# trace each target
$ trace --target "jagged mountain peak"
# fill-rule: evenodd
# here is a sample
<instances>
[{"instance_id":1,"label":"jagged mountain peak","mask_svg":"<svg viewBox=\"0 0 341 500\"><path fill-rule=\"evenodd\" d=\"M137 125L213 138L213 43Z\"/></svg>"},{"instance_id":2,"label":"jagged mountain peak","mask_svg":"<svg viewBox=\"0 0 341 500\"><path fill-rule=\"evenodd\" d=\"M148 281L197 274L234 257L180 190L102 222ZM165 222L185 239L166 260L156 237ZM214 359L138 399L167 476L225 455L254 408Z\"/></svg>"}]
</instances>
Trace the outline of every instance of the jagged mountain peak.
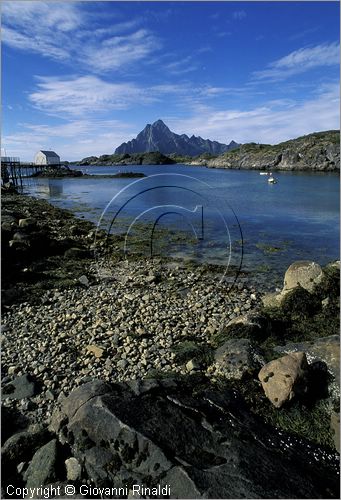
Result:
<instances>
[{"instance_id":1,"label":"jagged mountain peak","mask_svg":"<svg viewBox=\"0 0 341 500\"><path fill-rule=\"evenodd\" d=\"M233 141L228 145L194 136L189 137L185 134L179 135L172 132L166 124L160 118L151 124L147 124L143 130L138 134L136 138L126 143L121 144L115 151L116 154L135 153L142 153L154 151L158 151L164 154L172 154L195 156L203 153L216 154L220 154L239 146L238 144Z\"/></svg>"}]
</instances>

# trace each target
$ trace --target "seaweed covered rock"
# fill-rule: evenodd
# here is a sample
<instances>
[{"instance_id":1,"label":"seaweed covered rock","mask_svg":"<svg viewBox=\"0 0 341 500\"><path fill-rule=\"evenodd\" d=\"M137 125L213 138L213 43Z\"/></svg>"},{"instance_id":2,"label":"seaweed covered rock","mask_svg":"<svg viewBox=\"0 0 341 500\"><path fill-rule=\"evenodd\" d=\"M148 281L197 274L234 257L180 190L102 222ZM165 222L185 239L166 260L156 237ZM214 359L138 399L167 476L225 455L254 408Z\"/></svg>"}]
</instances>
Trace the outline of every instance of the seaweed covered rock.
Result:
<instances>
[{"instance_id":1,"label":"seaweed covered rock","mask_svg":"<svg viewBox=\"0 0 341 500\"><path fill-rule=\"evenodd\" d=\"M321 303L316 296L300 286L297 286L289 291L283 295L281 302L281 308L284 314L290 316L295 319L310 317L316 314L320 311L322 307Z\"/></svg>"},{"instance_id":2,"label":"seaweed covered rock","mask_svg":"<svg viewBox=\"0 0 341 500\"><path fill-rule=\"evenodd\" d=\"M264 360L258 348L257 348L251 343L249 339L232 339L227 341L214 352L214 363L209 368L209 372L227 379L233 379L240 380L246 376L251 375L260 369L260 367L264 364Z\"/></svg>"},{"instance_id":3,"label":"seaweed covered rock","mask_svg":"<svg viewBox=\"0 0 341 500\"><path fill-rule=\"evenodd\" d=\"M291 290L296 287L299 286L311 292L314 288L315 285L319 283L322 279L323 273L322 269L320 265L312 261L296 261L290 265L285 274L283 291Z\"/></svg>"},{"instance_id":4,"label":"seaweed covered rock","mask_svg":"<svg viewBox=\"0 0 341 500\"><path fill-rule=\"evenodd\" d=\"M311 292L299 285L291 289L283 289L280 293L267 295L262 299L264 307L264 314L268 316L272 331L278 330L278 343L285 344L291 342L314 341L322 337L329 337L339 333L339 318L340 306L339 302L340 288L340 279L339 262L328 264L323 269L322 275L318 273L319 266L312 266L318 279L314 281L314 285Z\"/></svg>"},{"instance_id":5,"label":"seaweed covered rock","mask_svg":"<svg viewBox=\"0 0 341 500\"><path fill-rule=\"evenodd\" d=\"M312 261L295 261L290 265L285 274L284 279L284 284L282 290L278 293L267 293L262 299L263 305L267 308L281 307L286 298L287 294L299 288L309 292L313 292L316 286L321 283L324 274L320 265Z\"/></svg>"},{"instance_id":6,"label":"seaweed covered rock","mask_svg":"<svg viewBox=\"0 0 341 500\"><path fill-rule=\"evenodd\" d=\"M219 347L224 344L227 340L234 339L248 339L254 342L263 340L269 335L269 322L266 316L255 311L251 311L251 312L233 319L227 323L227 325L214 335L212 339L214 345Z\"/></svg>"},{"instance_id":7,"label":"seaweed covered rock","mask_svg":"<svg viewBox=\"0 0 341 500\"><path fill-rule=\"evenodd\" d=\"M199 368L204 367L210 364L212 360L212 349L206 344L202 344L190 340L186 340L176 344L173 348L174 355L174 360L176 364L182 365L186 365L188 371L191 371L190 364L195 368Z\"/></svg>"}]
</instances>

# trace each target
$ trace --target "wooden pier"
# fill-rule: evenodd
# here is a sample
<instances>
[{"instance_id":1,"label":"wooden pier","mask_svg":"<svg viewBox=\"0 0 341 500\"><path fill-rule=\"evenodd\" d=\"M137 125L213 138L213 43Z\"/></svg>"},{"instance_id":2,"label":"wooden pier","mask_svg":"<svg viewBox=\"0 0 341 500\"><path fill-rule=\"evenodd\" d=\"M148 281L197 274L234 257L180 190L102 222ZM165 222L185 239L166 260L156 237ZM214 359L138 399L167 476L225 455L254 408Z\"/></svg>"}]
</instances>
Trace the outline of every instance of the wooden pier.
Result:
<instances>
[{"instance_id":1,"label":"wooden pier","mask_svg":"<svg viewBox=\"0 0 341 500\"><path fill-rule=\"evenodd\" d=\"M11 183L17 187L22 187L23 181L23 177L28 177L28 169L31 169L30 175L41 172L50 165L37 165L33 163L21 162L19 157L5 157L1 157L1 178L2 184Z\"/></svg>"}]
</instances>

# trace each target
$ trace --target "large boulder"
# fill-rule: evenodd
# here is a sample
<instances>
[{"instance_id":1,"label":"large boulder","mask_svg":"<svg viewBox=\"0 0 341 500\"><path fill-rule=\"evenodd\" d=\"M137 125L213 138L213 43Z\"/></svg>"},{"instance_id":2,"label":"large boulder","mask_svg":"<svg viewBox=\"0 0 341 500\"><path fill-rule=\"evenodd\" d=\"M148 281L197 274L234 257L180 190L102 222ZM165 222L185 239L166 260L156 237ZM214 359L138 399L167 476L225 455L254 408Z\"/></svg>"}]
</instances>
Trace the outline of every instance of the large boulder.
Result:
<instances>
[{"instance_id":1,"label":"large boulder","mask_svg":"<svg viewBox=\"0 0 341 500\"><path fill-rule=\"evenodd\" d=\"M42 426L37 424L32 424L24 431L15 433L4 442L1 453L2 470L7 472L3 476L2 481L2 485L5 489L9 484L21 484L22 478L19 472L19 467L25 467L36 451L48 441L51 440L51 436L47 429Z\"/></svg>"},{"instance_id":2,"label":"large boulder","mask_svg":"<svg viewBox=\"0 0 341 500\"><path fill-rule=\"evenodd\" d=\"M57 440L53 439L36 451L24 476L27 488L38 488L53 482L58 478L58 468L57 464L58 460L59 448Z\"/></svg>"},{"instance_id":3,"label":"large boulder","mask_svg":"<svg viewBox=\"0 0 341 500\"><path fill-rule=\"evenodd\" d=\"M64 418L57 417L56 422L60 422L57 432L70 445L72 454L84 468L93 485L98 486L124 487L128 484L147 485L151 488L168 485L170 489L170 498L315 498L338 497L338 465L335 456L312 444L305 446L302 440L287 436L265 424L249 411L235 391L217 391L204 384L193 384L190 378L177 381L172 379L137 381L113 384L94 381L77 388L64 400L62 410Z\"/></svg>"},{"instance_id":4,"label":"large boulder","mask_svg":"<svg viewBox=\"0 0 341 500\"><path fill-rule=\"evenodd\" d=\"M250 311L250 312L232 319L212 337L213 345L220 346L226 341L233 338L237 339L246 338L252 341L262 341L269 335L269 322L267 317L256 311Z\"/></svg>"},{"instance_id":5,"label":"large boulder","mask_svg":"<svg viewBox=\"0 0 341 500\"><path fill-rule=\"evenodd\" d=\"M17 377L11 382L7 384L3 387L2 396L5 399L9 399L18 400L32 397L37 393L38 387L36 383L30 374L24 374L24 375Z\"/></svg>"},{"instance_id":6,"label":"large boulder","mask_svg":"<svg viewBox=\"0 0 341 500\"><path fill-rule=\"evenodd\" d=\"M279 408L285 403L291 400L297 394L303 393L307 392L306 378L308 366L305 354L302 352L297 352L282 357L267 363L260 371L258 376L267 397L275 407Z\"/></svg>"},{"instance_id":7,"label":"large boulder","mask_svg":"<svg viewBox=\"0 0 341 500\"><path fill-rule=\"evenodd\" d=\"M290 265L285 274L284 279L284 284L282 290L279 292L274 292L268 293L264 296L262 298L263 305L268 308L280 307L282 304L288 293L293 291L299 287L311 293L317 285L320 284L324 276L323 271L320 265L312 261L296 261Z\"/></svg>"},{"instance_id":8,"label":"large boulder","mask_svg":"<svg viewBox=\"0 0 341 500\"><path fill-rule=\"evenodd\" d=\"M331 336L325 337L312 341L293 343L289 343L283 346L277 346L274 348L275 352L283 354L290 354L300 352L305 352L307 359L310 364L321 361L327 365L328 371L332 377L330 385L330 390L331 396L335 399L339 400L340 380L340 339L339 335L333 335Z\"/></svg>"},{"instance_id":9,"label":"large boulder","mask_svg":"<svg viewBox=\"0 0 341 500\"><path fill-rule=\"evenodd\" d=\"M322 279L323 275L322 269L320 265L312 261L297 261L290 265L285 274L283 291L291 290L296 287L300 286L310 292L314 289L315 285L319 283Z\"/></svg>"},{"instance_id":10,"label":"large boulder","mask_svg":"<svg viewBox=\"0 0 341 500\"><path fill-rule=\"evenodd\" d=\"M239 380L259 370L264 363L261 353L259 351L249 339L232 339L227 341L214 352L214 363L210 366L208 371L216 376L220 376L227 379L234 379Z\"/></svg>"}]
</instances>

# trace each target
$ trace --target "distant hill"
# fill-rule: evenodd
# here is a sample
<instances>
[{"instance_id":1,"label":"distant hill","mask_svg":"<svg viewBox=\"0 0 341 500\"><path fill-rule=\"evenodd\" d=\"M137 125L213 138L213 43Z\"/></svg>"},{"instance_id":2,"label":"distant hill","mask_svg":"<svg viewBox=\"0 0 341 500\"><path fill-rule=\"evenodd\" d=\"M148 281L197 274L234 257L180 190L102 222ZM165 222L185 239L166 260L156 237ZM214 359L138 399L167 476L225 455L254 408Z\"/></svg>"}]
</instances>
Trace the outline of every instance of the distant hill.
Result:
<instances>
[{"instance_id":1,"label":"distant hill","mask_svg":"<svg viewBox=\"0 0 341 500\"><path fill-rule=\"evenodd\" d=\"M165 124L162 120L158 120L152 124L147 124L145 128L138 134L136 138L128 142L121 144L115 151L116 154L134 153L141 153L145 152L158 151L164 154L172 154L192 156L196 156L204 153L208 153L214 155L218 155L240 146L232 140L229 145L193 136L189 137L185 134L179 135L172 132Z\"/></svg>"},{"instance_id":2,"label":"distant hill","mask_svg":"<svg viewBox=\"0 0 341 500\"><path fill-rule=\"evenodd\" d=\"M336 130L320 132L310 134L275 145L250 143L241 145L238 148L223 154L213 159L199 158L195 163L217 168L249 169L262 170L304 170L327 171L335 171L340 169L340 132Z\"/></svg>"},{"instance_id":3,"label":"distant hill","mask_svg":"<svg viewBox=\"0 0 341 500\"><path fill-rule=\"evenodd\" d=\"M158 152L149 152L151 153L129 154L127 153L123 154L101 155L100 157L94 156L87 157L77 162L73 162L73 163L81 166L94 165L151 165L172 164L176 163L175 160L168 157Z\"/></svg>"}]
</instances>

